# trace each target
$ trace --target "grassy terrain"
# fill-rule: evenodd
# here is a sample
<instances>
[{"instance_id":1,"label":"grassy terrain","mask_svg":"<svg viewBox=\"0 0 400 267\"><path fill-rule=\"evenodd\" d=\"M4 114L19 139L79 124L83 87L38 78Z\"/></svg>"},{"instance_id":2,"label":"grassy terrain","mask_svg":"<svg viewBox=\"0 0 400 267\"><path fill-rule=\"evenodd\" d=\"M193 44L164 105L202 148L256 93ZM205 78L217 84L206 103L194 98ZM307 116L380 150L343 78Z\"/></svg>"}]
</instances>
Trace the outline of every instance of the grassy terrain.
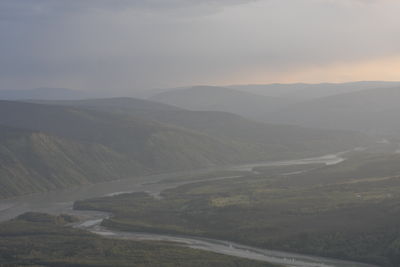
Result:
<instances>
[{"instance_id":1,"label":"grassy terrain","mask_svg":"<svg viewBox=\"0 0 400 267\"><path fill-rule=\"evenodd\" d=\"M175 126L206 134L224 140L228 140L242 144L242 152L251 149L253 158L257 160L254 156L263 155L257 159L284 159L309 156L342 151L351 147L363 145L372 141L365 136L352 132L306 128L297 126L266 123L261 123L247 119L232 113L217 111L201 111L187 110L160 103L131 98L112 98L108 99L95 99L72 101L45 101L40 103L46 103L76 107L105 112L111 112L115 114L126 115ZM207 98L207 103L213 98Z\"/></svg>"},{"instance_id":2,"label":"grassy terrain","mask_svg":"<svg viewBox=\"0 0 400 267\"><path fill-rule=\"evenodd\" d=\"M11 197L30 193L47 191L57 189L67 188L66 187L131 177L134 174L138 175L148 172L145 168L122 154L114 151L101 144L96 144L80 143L43 133L24 130L12 129L0 125L0 198Z\"/></svg>"},{"instance_id":3,"label":"grassy terrain","mask_svg":"<svg viewBox=\"0 0 400 267\"><path fill-rule=\"evenodd\" d=\"M75 106L37 104L8 101L0 101L0 199L20 195L124 178L131 178L142 174L169 172L207 168L217 166L282 158L291 158L345 149L365 142L366 138L353 133L307 129L295 126L266 125L250 121L233 114L223 113L196 113L148 101L122 98L118 99L91 100L80 102Z\"/></svg>"},{"instance_id":4,"label":"grassy terrain","mask_svg":"<svg viewBox=\"0 0 400 267\"><path fill-rule=\"evenodd\" d=\"M123 115L116 115L105 113L92 112L70 108L12 102L0 101L0 199L26 194L70 187L79 185L133 177L143 174L182 170L190 170L220 165L235 163L252 159L251 151L240 144L231 141L227 142L199 133Z\"/></svg>"},{"instance_id":5,"label":"grassy terrain","mask_svg":"<svg viewBox=\"0 0 400 267\"><path fill-rule=\"evenodd\" d=\"M221 140L202 134L132 116L115 114L106 112L90 111L76 108L13 102L0 101L0 124L10 127L45 133L49 135L60 137L79 143L90 144L99 144L104 146L116 153L122 154L143 167L154 171L187 170L243 161L252 159L250 156L252 151L234 142Z\"/></svg>"},{"instance_id":6,"label":"grassy terrain","mask_svg":"<svg viewBox=\"0 0 400 267\"><path fill-rule=\"evenodd\" d=\"M115 216L104 222L106 226L121 230L162 232L203 236L235 241L257 246L375 263L384 266L400 266L400 180L399 171L400 155L369 155L355 158L337 165L318 168L303 174L282 177L278 175L259 174L236 179L203 182L183 186L163 192L161 201L143 193L121 195L110 198L100 198L75 203L77 209L91 209L113 212Z\"/></svg>"},{"instance_id":7,"label":"grassy terrain","mask_svg":"<svg viewBox=\"0 0 400 267\"><path fill-rule=\"evenodd\" d=\"M272 267L270 264L253 261L182 247L177 244L158 242L142 242L105 239L81 230L73 229L64 224L71 222L75 219L66 215L55 217L45 214L29 213L21 216L16 219L0 224L0 266L102 266L172 266L218 266L235 267L239 266Z\"/></svg>"}]
</instances>

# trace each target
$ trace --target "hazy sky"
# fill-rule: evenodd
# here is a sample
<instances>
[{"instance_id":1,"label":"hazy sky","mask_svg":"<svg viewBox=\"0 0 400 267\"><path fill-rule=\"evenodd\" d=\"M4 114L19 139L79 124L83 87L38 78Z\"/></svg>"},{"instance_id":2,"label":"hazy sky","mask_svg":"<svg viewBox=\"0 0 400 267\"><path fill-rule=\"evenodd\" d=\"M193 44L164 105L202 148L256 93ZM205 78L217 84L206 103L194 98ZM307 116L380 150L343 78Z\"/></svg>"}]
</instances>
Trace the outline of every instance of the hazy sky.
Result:
<instances>
[{"instance_id":1,"label":"hazy sky","mask_svg":"<svg viewBox=\"0 0 400 267\"><path fill-rule=\"evenodd\" d=\"M314 82L327 81L334 82L358 80L400 80L400 0L395 0L0 0L0 89L22 89L38 87L65 87L81 89L115 90L121 92L138 89L170 87L195 84L221 84L288 82Z\"/></svg>"}]
</instances>

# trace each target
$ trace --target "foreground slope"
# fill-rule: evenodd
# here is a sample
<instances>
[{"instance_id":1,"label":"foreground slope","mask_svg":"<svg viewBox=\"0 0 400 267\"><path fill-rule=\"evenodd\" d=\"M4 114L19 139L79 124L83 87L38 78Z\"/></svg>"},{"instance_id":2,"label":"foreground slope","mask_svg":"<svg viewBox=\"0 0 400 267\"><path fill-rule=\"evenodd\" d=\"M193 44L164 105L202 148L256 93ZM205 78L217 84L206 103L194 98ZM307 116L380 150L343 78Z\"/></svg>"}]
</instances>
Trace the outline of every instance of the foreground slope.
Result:
<instances>
[{"instance_id":1,"label":"foreground slope","mask_svg":"<svg viewBox=\"0 0 400 267\"><path fill-rule=\"evenodd\" d=\"M205 266L225 267L254 266L272 267L273 265L265 263L232 257L183 247L177 244L161 242L115 240L102 238L90 233L68 227L67 223L73 222L75 218L66 215L54 216L38 213L26 213L13 220L0 224L0 266L77 266L81 267L90 266L138 266L155 267L192 266L196 267Z\"/></svg>"}]
</instances>

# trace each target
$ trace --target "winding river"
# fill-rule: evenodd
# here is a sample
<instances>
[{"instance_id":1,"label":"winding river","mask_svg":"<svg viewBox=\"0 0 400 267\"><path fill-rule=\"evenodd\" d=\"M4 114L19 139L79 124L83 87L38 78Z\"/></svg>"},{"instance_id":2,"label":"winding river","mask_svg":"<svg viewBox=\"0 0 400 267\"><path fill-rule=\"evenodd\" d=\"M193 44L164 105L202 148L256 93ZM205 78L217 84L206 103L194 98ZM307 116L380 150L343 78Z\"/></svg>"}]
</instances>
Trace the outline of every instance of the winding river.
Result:
<instances>
[{"instance_id":1,"label":"winding river","mask_svg":"<svg viewBox=\"0 0 400 267\"><path fill-rule=\"evenodd\" d=\"M44 212L52 214L66 213L80 216L83 220L74 226L110 238L141 240L157 240L178 242L185 246L239 257L275 263L292 267L373 267L374 265L318 257L257 248L226 241L186 236L179 236L148 233L138 233L113 231L100 226L103 219L107 218L109 214L98 212L73 210L73 203L78 200L130 192L147 192L155 196L164 190L197 181L172 182L161 182L164 180L187 174L199 173L207 171L198 171L196 172L183 172L149 176L132 179L121 180L91 185L87 185L60 191L55 191L14 198L0 201L0 221L8 220L28 211ZM321 163L329 165L336 164L343 161L342 153L333 155L295 160L268 162L235 166L224 169L248 171L257 166L284 166ZM208 180L227 179L233 177L216 177Z\"/></svg>"}]
</instances>

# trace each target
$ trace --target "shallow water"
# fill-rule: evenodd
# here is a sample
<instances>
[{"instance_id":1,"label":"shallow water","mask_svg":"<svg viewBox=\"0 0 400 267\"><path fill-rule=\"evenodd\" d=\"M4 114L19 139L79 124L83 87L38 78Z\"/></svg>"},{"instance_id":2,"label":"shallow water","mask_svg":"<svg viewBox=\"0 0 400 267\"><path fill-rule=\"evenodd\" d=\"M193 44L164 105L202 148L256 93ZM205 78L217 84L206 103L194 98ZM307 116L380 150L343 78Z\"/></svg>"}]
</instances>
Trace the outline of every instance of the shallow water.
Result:
<instances>
[{"instance_id":1,"label":"shallow water","mask_svg":"<svg viewBox=\"0 0 400 267\"><path fill-rule=\"evenodd\" d=\"M147 233L140 233L115 231L105 228L95 223L88 225L86 222L76 225L77 228L85 229L107 238L111 238L129 240L141 240L164 241L179 243L187 247L209 251L238 257L256 260L293 267L376 267L378 266L354 262L299 254L273 250L262 249L227 241L204 238L188 236L170 235ZM104 216L108 216L106 213Z\"/></svg>"}]
</instances>

